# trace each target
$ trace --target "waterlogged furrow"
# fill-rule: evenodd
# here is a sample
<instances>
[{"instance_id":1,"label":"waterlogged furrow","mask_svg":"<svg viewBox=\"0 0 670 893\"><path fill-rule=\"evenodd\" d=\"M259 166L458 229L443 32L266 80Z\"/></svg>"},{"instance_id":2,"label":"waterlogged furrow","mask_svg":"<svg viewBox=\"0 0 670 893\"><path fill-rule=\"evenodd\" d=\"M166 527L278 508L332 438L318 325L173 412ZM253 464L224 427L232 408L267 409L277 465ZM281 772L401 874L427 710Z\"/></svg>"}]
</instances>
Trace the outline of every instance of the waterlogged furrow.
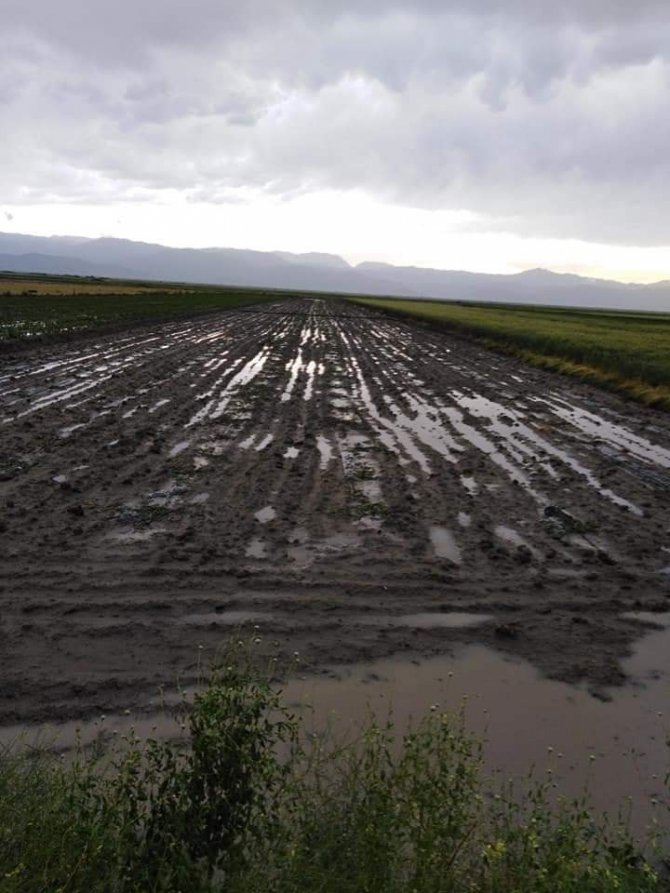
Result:
<instances>
[{"instance_id":1,"label":"waterlogged furrow","mask_svg":"<svg viewBox=\"0 0 670 893\"><path fill-rule=\"evenodd\" d=\"M572 425L593 440L604 441L613 447L652 465L670 469L670 450L652 444L647 440L638 436L623 426L611 422L584 408L568 404L556 396L553 400L537 401L543 402L552 413Z\"/></svg>"},{"instance_id":2,"label":"waterlogged furrow","mask_svg":"<svg viewBox=\"0 0 670 893\"><path fill-rule=\"evenodd\" d=\"M4 425L0 462L0 502L4 510L0 552L0 609L3 617L5 690L21 697L0 696L6 715L29 704L35 712L78 700L72 679L100 702L130 699L166 683L200 651L216 654L229 618L255 618L274 637L306 635L296 646L314 663L361 659L409 647L420 654L444 650L455 636L480 637L540 662L547 672L603 682L631 637L617 617L633 604L651 609L670 586L666 524L670 433L663 417L583 387L572 401L560 378L426 329L331 302L294 299L252 313L234 312L23 353L0 376L0 416L16 423ZM452 620L473 610L484 621L465 630L454 623L436 624L435 612ZM421 616L411 633L392 619Z\"/></svg>"},{"instance_id":3,"label":"waterlogged furrow","mask_svg":"<svg viewBox=\"0 0 670 893\"><path fill-rule=\"evenodd\" d=\"M549 500L532 482L522 467L532 461L536 473L540 468L552 482L561 479L556 464L566 466L579 475L604 498L640 516L641 510L637 505L601 483L596 475L567 449L557 447L523 422L523 413L497 403L476 392L469 394L455 388L443 398L437 398L425 387L421 398L409 388L421 380L401 359L409 356L390 346L392 338L384 336L378 327L370 331L377 339L377 345L366 344L365 353L373 364L379 356L379 383L383 388L384 380L393 377L406 383L402 400L411 411L409 415L401 410L394 398L385 393L376 405L355 361L351 364L357 380L357 390L377 428L396 425L396 441L402 439L407 451L426 473L430 470L429 458L422 449L426 447L453 462L454 451L463 450L463 442L482 452L514 482L521 485L542 506ZM560 406L557 400L545 402L547 408L561 419L570 422L587 434L609 442L637 458L666 467L670 459L668 452L620 426L607 422L589 411L576 407ZM431 351L423 350L423 356L444 366L452 364L450 347ZM392 418L383 418L380 413L380 404L385 404ZM483 423L481 427L465 421L464 414ZM467 370L455 364L454 371L463 374ZM490 431L496 436L495 444L486 434ZM411 447L407 442L407 431L414 442ZM458 443L449 429L462 439ZM547 456L556 461L550 465ZM399 437L397 427L403 432Z\"/></svg>"},{"instance_id":4,"label":"waterlogged furrow","mask_svg":"<svg viewBox=\"0 0 670 893\"><path fill-rule=\"evenodd\" d=\"M285 364L285 369L290 375L285 385L280 400L284 403L290 401L299 379L304 377L305 382L302 394L303 399L308 403L312 398L317 376L323 376L325 369L324 363L312 357L305 359L311 354L321 352L321 346L328 341L326 335L315 321L314 311L310 311L307 322L302 326L299 337L299 342L295 356Z\"/></svg>"},{"instance_id":5,"label":"waterlogged furrow","mask_svg":"<svg viewBox=\"0 0 670 893\"><path fill-rule=\"evenodd\" d=\"M239 320L236 316L213 333L203 332L204 324L182 326L165 326L163 335L114 338L112 345L95 344L96 350L62 360L54 360L35 369L19 369L6 378L15 386L8 390L14 393L23 392L32 397L23 411L12 413L3 421L10 422L18 418L48 409L55 405L65 405L67 410L76 409L96 399L109 381L125 374L133 374L144 368L159 369L164 359L170 363L172 355L180 355L194 346L215 351L219 354L212 358L209 372L217 370L226 360L227 351L221 351L217 344L223 339L232 339ZM170 371L169 382L189 373L198 360L191 358L180 367ZM157 377L149 380L145 393L155 390L161 382ZM29 380L41 375L45 382L36 386ZM1 396L6 397L8 392L4 391Z\"/></svg>"},{"instance_id":6,"label":"waterlogged furrow","mask_svg":"<svg viewBox=\"0 0 670 893\"><path fill-rule=\"evenodd\" d=\"M493 428L501 437L523 449L528 450L527 444L524 444L524 439L537 447L537 452L530 454L532 458L538 458L541 453L547 454L570 468L585 479L597 492L617 505L625 507L637 515L642 515L641 510L634 504L601 484L595 475L573 456L566 451L558 448L522 422L521 414L485 398L479 395L471 397L457 393L456 396L460 404L474 416L488 420Z\"/></svg>"},{"instance_id":7,"label":"waterlogged furrow","mask_svg":"<svg viewBox=\"0 0 670 893\"><path fill-rule=\"evenodd\" d=\"M29 400L27 407L22 411L4 419L3 422L10 422L64 403L67 409L75 408L89 401L98 394L103 385L123 372L136 369L144 359L165 348L158 335L133 341L126 339L118 346L105 350L99 344L100 350L67 360L49 363L36 370L21 370L14 377L20 382L17 391L26 386L23 381L37 374L49 373L56 370L55 380L48 375L48 384L41 387L46 393L38 394ZM84 394L88 395L83 399L72 403L72 399ZM74 368L74 383L71 373Z\"/></svg>"},{"instance_id":8,"label":"waterlogged furrow","mask_svg":"<svg viewBox=\"0 0 670 893\"><path fill-rule=\"evenodd\" d=\"M355 337L350 340L343 334L344 343L355 347L360 354L365 353L373 363L378 352L384 357L377 365L379 376L376 380L383 393L378 405L372 398L358 360L351 356L350 362L356 381L356 394L362 401L369 416L377 428L383 443L416 462L425 474L431 474L431 460L426 450L451 463L458 461L467 445L475 447L487 456L489 460L505 472L511 481L522 485L541 504L548 502L541 494L537 493L521 467L510 459L482 433L464 421L462 412L455 406L448 406L424 387L420 393L406 385L401 397L405 410L384 389L389 379L412 382L415 389L419 380L412 371L390 357L384 347L376 350L377 344L363 346ZM523 459L522 452L507 444L517 459ZM471 492L471 483L462 480L463 486Z\"/></svg>"},{"instance_id":9,"label":"waterlogged furrow","mask_svg":"<svg viewBox=\"0 0 670 893\"><path fill-rule=\"evenodd\" d=\"M406 463L411 460L417 463L425 474L430 474L430 464L427 457L417 444L414 437L402 424L403 418L396 421L397 417L393 419L386 418L381 412L372 398L360 365L353 353L350 341L344 333L340 332L341 340L349 351L347 362L353 378L352 394L355 399L362 403L371 424L377 434L381 444L399 456L401 462Z\"/></svg>"}]
</instances>

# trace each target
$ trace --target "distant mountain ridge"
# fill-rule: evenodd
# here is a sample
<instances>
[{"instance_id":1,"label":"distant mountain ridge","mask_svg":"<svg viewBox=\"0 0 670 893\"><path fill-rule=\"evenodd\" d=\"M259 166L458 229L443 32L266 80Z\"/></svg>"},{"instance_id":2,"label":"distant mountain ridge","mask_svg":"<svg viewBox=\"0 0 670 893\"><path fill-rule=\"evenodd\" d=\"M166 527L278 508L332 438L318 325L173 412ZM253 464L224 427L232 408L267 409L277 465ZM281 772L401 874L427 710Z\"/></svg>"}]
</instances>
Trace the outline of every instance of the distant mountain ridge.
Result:
<instances>
[{"instance_id":1,"label":"distant mountain ridge","mask_svg":"<svg viewBox=\"0 0 670 893\"><path fill-rule=\"evenodd\" d=\"M641 310L670 312L670 280L647 285L627 284L535 269L512 275L486 274L365 262L353 267L340 256L316 252L301 254L279 251L268 252L226 248L188 249L113 238L43 237L0 232L0 269L21 272L86 275L228 285L252 286L439 299Z\"/></svg>"}]
</instances>

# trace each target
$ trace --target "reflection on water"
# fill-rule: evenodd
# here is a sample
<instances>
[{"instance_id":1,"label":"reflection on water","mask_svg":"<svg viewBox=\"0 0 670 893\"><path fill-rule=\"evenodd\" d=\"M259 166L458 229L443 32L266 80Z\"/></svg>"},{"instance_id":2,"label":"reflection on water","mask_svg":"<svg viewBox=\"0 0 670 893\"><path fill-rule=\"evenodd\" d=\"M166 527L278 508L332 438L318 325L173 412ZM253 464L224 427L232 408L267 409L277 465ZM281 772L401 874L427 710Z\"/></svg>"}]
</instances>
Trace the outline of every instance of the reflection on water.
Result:
<instances>
[{"instance_id":1,"label":"reflection on water","mask_svg":"<svg viewBox=\"0 0 670 893\"><path fill-rule=\"evenodd\" d=\"M257 536L251 540L246 549L245 555L252 558L261 559L266 558L267 552L267 547L265 542L259 538Z\"/></svg>"},{"instance_id":2,"label":"reflection on water","mask_svg":"<svg viewBox=\"0 0 670 893\"><path fill-rule=\"evenodd\" d=\"M213 624L227 626L235 626L252 623L259 623L265 621L272 621L273 615L268 613L262 612L238 610L229 610L220 612L209 612L189 614L180 618L180 622L186 624L200 626Z\"/></svg>"},{"instance_id":3,"label":"reflection on water","mask_svg":"<svg viewBox=\"0 0 670 893\"><path fill-rule=\"evenodd\" d=\"M325 470L328 466L333 457L333 450L332 446L325 436L321 435L317 435L317 445L320 455L320 466L321 470Z\"/></svg>"},{"instance_id":4,"label":"reflection on water","mask_svg":"<svg viewBox=\"0 0 670 893\"><path fill-rule=\"evenodd\" d=\"M452 533L447 528L439 526L431 526L429 530L430 539L433 547L434 552L437 557L444 558L456 564L461 564L461 551Z\"/></svg>"},{"instance_id":5,"label":"reflection on water","mask_svg":"<svg viewBox=\"0 0 670 893\"><path fill-rule=\"evenodd\" d=\"M526 548L536 558L542 558L537 549L534 548L514 529L504 525L497 525L494 530L495 535L504 542L518 548Z\"/></svg>"},{"instance_id":6,"label":"reflection on water","mask_svg":"<svg viewBox=\"0 0 670 893\"><path fill-rule=\"evenodd\" d=\"M451 611L453 612L422 612L414 614L395 616L372 616L362 615L357 621L362 623L381 627L388 626L397 626L426 629L437 628L465 628L483 624L493 619L493 615Z\"/></svg>"},{"instance_id":7,"label":"reflection on water","mask_svg":"<svg viewBox=\"0 0 670 893\"><path fill-rule=\"evenodd\" d=\"M259 523L264 524L275 519L277 514L275 509L269 505L255 512L255 516Z\"/></svg>"},{"instance_id":8,"label":"reflection on water","mask_svg":"<svg viewBox=\"0 0 670 893\"><path fill-rule=\"evenodd\" d=\"M530 664L503 656L483 646L464 646L452 654L421 661L388 659L372 663L331 668L328 676L293 679L285 686L284 701L301 712L310 733L330 728L338 737L353 734L374 715L383 722L391 716L400 734L432 708L459 714L463 709L467 729L485 740L486 769L504 777L524 779L532 765L537 779L551 779L564 796L580 796L587 789L596 809L613 813L629 803L632 830L639 835L657 818L666 837L669 796L664 780L669 766L667 739L670 723L670 614L628 614L631 623L652 622L660 627L643 638L624 667L633 678L631 684L611 691L611 701L596 700L586 690L544 678ZM182 733L178 723L164 708L182 702L179 694L146 703L146 712L138 718L126 713L101 717L83 724L80 720L41 730L9 727L0 730L0 744L6 744L24 733L26 743L57 741L58 749L73 748L79 734L82 744L134 730L140 735L176 736ZM239 610L186 615L179 622L197 625L233 625L273 622L273 614ZM445 622L454 626L491 619L482 615L452 614L410 615L395 619L412 626Z\"/></svg>"},{"instance_id":9,"label":"reflection on water","mask_svg":"<svg viewBox=\"0 0 670 893\"><path fill-rule=\"evenodd\" d=\"M394 659L334 669L331 678L290 682L286 694L291 702L311 708L306 714L311 729L321 729L326 722L341 732L353 732L369 718L371 709L382 721L390 715L400 732L433 707L457 712L464 706L467 729L486 739L486 769L522 779L533 765L538 778L551 777L564 795L579 796L587 788L597 809L615 812L630 796L633 828L638 834L656 818L666 822L670 799L664 780L670 761L666 740L670 727L670 627L643 638L624 668L635 677L635 683L611 692L612 700L603 703L582 689L544 678L526 662L508 659L482 646L467 646L452 656L437 657L420 662Z\"/></svg>"}]
</instances>

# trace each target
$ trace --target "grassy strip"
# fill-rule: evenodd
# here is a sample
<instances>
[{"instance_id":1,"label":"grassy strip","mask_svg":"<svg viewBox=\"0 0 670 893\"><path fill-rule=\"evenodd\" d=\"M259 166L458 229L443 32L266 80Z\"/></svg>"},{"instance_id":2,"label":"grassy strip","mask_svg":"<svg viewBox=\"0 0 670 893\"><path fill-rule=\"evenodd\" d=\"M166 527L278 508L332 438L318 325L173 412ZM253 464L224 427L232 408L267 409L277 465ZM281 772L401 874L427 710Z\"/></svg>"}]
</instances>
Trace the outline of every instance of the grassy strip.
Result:
<instances>
[{"instance_id":1,"label":"grassy strip","mask_svg":"<svg viewBox=\"0 0 670 893\"><path fill-rule=\"evenodd\" d=\"M70 296L80 294L88 295L97 294L137 294L153 290L180 292L193 291L193 288L185 285L172 287L154 284L125 282L113 280L107 281L92 277L44 276L35 276L5 273L0 273L0 295L7 297L12 296L59 295Z\"/></svg>"},{"instance_id":2,"label":"grassy strip","mask_svg":"<svg viewBox=\"0 0 670 893\"><path fill-rule=\"evenodd\" d=\"M43 752L27 756L5 753L0 761L0 890L4 893L42 893L46 891L231 891L235 893L402 893L634 893L657 893L668 888L622 828L604 825L583 802L551 804L550 784L530 786L524 799L481 780L481 748L450 714L431 713L398 746L392 728L371 723L357 743L336 747L309 738L269 683L229 657L230 664L214 672L207 688L196 699L189 717L190 746L130 738L116 754L111 770L91 756L68 767Z\"/></svg>"},{"instance_id":3,"label":"grassy strip","mask_svg":"<svg viewBox=\"0 0 670 893\"><path fill-rule=\"evenodd\" d=\"M231 309L278 299L284 296L269 290L222 288L198 288L178 290L151 288L130 292L120 287L120 291L66 294L0 294L0 341L33 337L39 335L51 335L143 320L180 318L220 309Z\"/></svg>"},{"instance_id":4,"label":"grassy strip","mask_svg":"<svg viewBox=\"0 0 670 893\"><path fill-rule=\"evenodd\" d=\"M384 299L356 299L360 303L390 312L433 322L484 341L490 346L504 349L536 365L579 377L596 384L619 390L645 403L670 408L670 314L547 308L512 305L501 306Z\"/></svg>"}]
</instances>

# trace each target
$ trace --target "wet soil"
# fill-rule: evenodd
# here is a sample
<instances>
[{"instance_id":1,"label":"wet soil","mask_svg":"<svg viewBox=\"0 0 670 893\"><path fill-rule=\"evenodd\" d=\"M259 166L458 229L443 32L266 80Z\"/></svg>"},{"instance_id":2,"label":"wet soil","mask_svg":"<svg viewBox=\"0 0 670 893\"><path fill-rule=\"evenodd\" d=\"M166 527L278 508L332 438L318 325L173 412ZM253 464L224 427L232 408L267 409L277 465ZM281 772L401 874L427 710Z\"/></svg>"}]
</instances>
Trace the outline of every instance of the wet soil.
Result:
<instances>
[{"instance_id":1,"label":"wet soil","mask_svg":"<svg viewBox=\"0 0 670 893\"><path fill-rule=\"evenodd\" d=\"M219 650L237 624L248 624L287 653L298 650L305 670L396 656L448 655L460 643L479 643L527 659L546 675L601 691L626 679L622 664L642 628L624 612L667 610L670 603L670 418L662 414L437 332L346 304L299 299L247 310L32 347L0 359L0 724L85 716L139 705L163 686L192 683L203 659ZM481 615L481 622L461 622L462 615Z\"/></svg>"}]
</instances>

